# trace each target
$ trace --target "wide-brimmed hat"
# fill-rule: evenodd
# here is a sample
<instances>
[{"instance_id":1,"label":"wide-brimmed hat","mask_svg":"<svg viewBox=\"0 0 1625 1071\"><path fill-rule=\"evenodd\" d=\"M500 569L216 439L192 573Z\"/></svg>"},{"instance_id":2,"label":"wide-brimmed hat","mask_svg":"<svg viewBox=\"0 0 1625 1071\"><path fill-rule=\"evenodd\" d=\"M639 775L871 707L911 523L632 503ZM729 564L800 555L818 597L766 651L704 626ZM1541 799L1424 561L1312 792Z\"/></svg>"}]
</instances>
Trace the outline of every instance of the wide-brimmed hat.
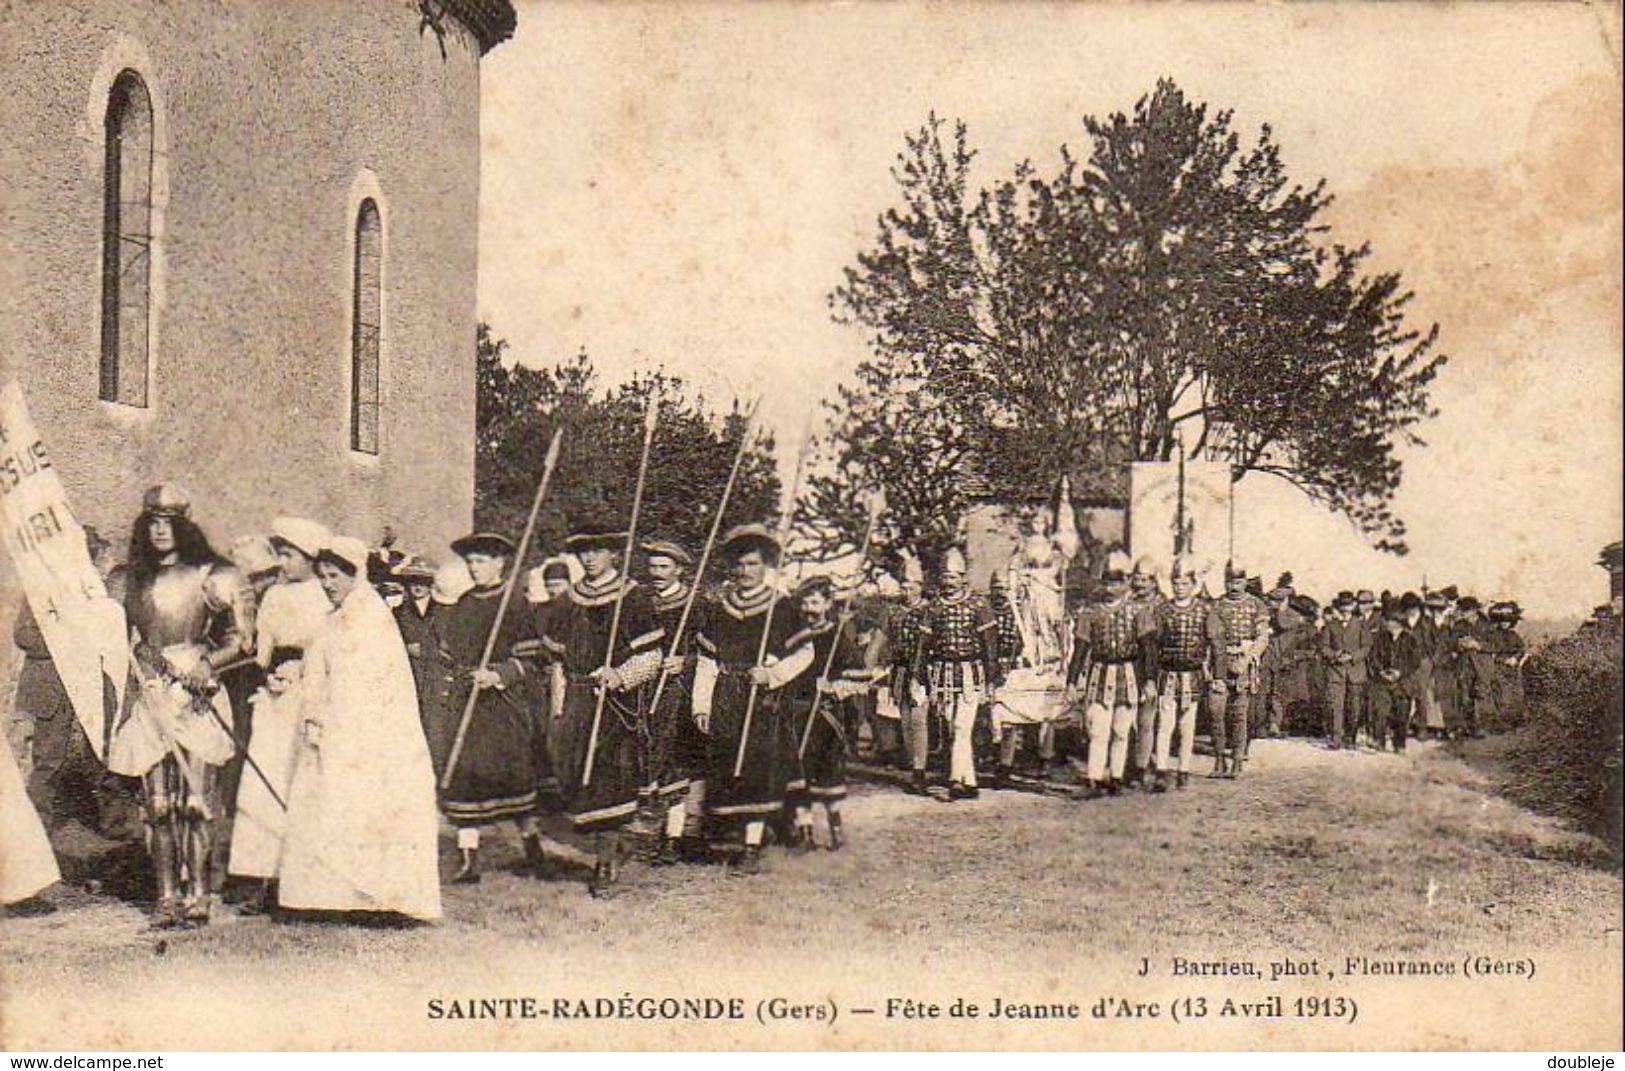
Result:
<instances>
[{"instance_id":1,"label":"wide-brimmed hat","mask_svg":"<svg viewBox=\"0 0 1625 1071\"><path fill-rule=\"evenodd\" d=\"M571 552L577 552L600 549L616 549L623 546L629 535L625 528L598 518L581 521L574 525L564 541L564 547Z\"/></svg>"},{"instance_id":2,"label":"wide-brimmed hat","mask_svg":"<svg viewBox=\"0 0 1625 1071\"><path fill-rule=\"evenodd\" d=\"M776 562L781 554L781 547L775 535L764 525L751 523L739 525L732 528L724 535L720 550L725 558L735 558L742 554L753 550L759 552L770 562Z\"/></svg>"},{"instance_id":3,"label":"wide-brimmed hat","mask_svg":"<svg viewBox=\"0 0 1625 1071\"><path fill-rule=\"evenodd\" d=\"M190 496L180 486L170 483L161 483L150 488L143 494L143 512L150 517L188 517L190 509Z\"/></svg>"},{"instance_id":4,"label":"wide-brimmed hat","mask_svg":"<svg viewBox=\"0 0 1625 1071\"><path fill-rule=\"evenodd\" d=\"M1521 609L1515 601L1503 600L1491 604L1488 611L1488 616L1495 620L1519 620L1522 615Z\"/></svg>"},{"instance_id":5,"label":"wide-brimmed hat","mask_svg":"<svg viewBox=\"0 0 1625 1071\"><path fill-rule=\"evenodd\" d=\"M350 536L336 535L330 537L318 553L317 560L335 563L347 568L355 575L365 575L371 555L371 550L364 541Z\"/></svg>"},{"instance_id":6,"label":"wide-brimmed hat","mask_svg":"<svg viewBox=\"0 0 1625 1071\"><path fill-rule=\"evenodd\" d=\"M1424 604L1431 608L1443 608L1447 606L1449 600L1447 595L1442 591L1434 590L1426 593L1423 599Z\"/></svg>"},{"instance_id":7,"label":"wide-brimmed hat","mask_svg":"<svg viewBox=\"0 0 1625 1071\"><path fill-rule=\"evenodd\" d=\"M684 547L674 541L656 538L643 541L638 546L648 557L663 556L685 566L694 564L692 556Z\"/></svg>"},{"instance_id":8,"label":"wide-brimmed hat","mask_svg":"<svg viewBox=\"0 0 1625 1071\"><path fill-rule=\"evenodd\" d=\"M1337 593L1333 600L1333 605L1341 609L1345 609L1357 605L1357 598L1352 592L1345 590Z\"/></svg>"},{"instance_id":9,"label":"wide-brimmed hat","mask_svg":"<svg viewBox=\"0 0 1625 1071\"><path fill-rule=\"evenodd\" d=\"M1419 610L1423 608L1424 604L1423 600L1413 591L1407 591L1399 599L1398 604L1402 610L1407 612L1414 609Z\"/></svg>"},{"instance_id":10,"label":"wide-brimmed hat","mask_svg":"<svg viewBox=\"0 0 1625 1071\"><path fill-rule=\"evenodd\" d=\"M432 583L436 575L436 567L431 563L417 556L409 556L391 570L393 577L405 583Z\"/></svg>"},{"instance_id":11,"label":"wide-brimmed hat","mask_svg":"<svg viewBox=\"0 0 1625 1071\"><path fill-rule=\"evenodd\" d=\"M493 557L512 557L517 549L513 541L500 533L481 531L461 537L450 544L450 548L456 555L465 559L471 555L477 554Z\"/></svg>"},{"instance_id":12,"label":"wide-brimmed hat","mask_svg":"<svg viewBox=\"0 0 1625 1071\"><path fill-rule=\"evenodd\" d=\"M1378 596L1370 589L1360 589L1357 593L1356 598L1358 603L1364 605L1375 605L1378 601Z\"/></svg>"},{"instance_id":13,"label":"wide-brimmed hat","mask_svg":"<svg viewBox=\"0 0 1625 1071\"><path fill-rule=\"evenodd\" d=\"M284 516L275 518L272 522L270 539L273 546L280 544L286 545L313 559L327 545L333 534L326 526L312 520L296 517Z\"/></svg>"},{"instance_id":14,"label":"wide-brimmed hat","mask_svg":"<svg viewBox=\"0 0 1625 1071\"><path fill-rule=\"evenodd\" d=\"M1481 602L1475 597L1470 595L1461 598L1458 603L1458 610L1465 613L1479 610L1482 606Z\"/></svg>"}]
</instances>

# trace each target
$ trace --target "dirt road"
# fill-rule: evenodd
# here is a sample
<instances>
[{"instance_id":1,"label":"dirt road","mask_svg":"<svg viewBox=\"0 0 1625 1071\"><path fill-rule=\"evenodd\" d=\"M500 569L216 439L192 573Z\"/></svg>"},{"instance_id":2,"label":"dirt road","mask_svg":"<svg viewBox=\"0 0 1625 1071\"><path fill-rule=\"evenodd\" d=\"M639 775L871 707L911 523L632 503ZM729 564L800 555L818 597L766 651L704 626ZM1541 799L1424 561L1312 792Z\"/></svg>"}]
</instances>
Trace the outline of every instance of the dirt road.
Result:
<instances>
[{"instance_id":1,"label":"dirt road","mask_svg":"<svg viewBox=\"0 0 1625 1071\"><path fill-rule=\"evenodd\" d=\"M483 886L447 888L445 922L409 931L228 917L205 930L159 938L130 905L68 894L52 916L0 920L0 1048L322 1047L340 1037L358 1047L842 1046L1177 1047L1618 1047L1621 878L1601 866L1598 844L1491 795L1479 775L1440 749L1405 756L1330 751L1299 741L1257 743L1246 777L1236 783L1197 778L1186 791L1079 802L1011 791L953 805L865 787L847 805L848 847L803 857L771 853L762 876L735 879L710 866L641 872L619 900L594 902L578 881L543 883L495 872L518 853L512 843L497 846ZM562 1019L551 1012L553 998L619 1001L622 996L741 998L747 1021ZM535 996L551 1014L539 1019L489 1018L469 999ZM887 1017L888 999L937 1003L940 1018ZM1364 973L1417 963L1452 966L1444 978ZM772 1019L758 1001L778 995L807 1018ZM994 998L1004 1013L1048 1008L1046 1022L988 1017ZM1139 1017L1096 1016L1104 999L1139 1005ZM1293 1002L1344 997L1341 1019ZM980 1004L978 1018L946 1018L954 998ZM1191 975L1191 964L1216 964L1229 973ZM1293 974L1272 982L1269 973L1291 963Z\"/></svg>"}]
</instances>

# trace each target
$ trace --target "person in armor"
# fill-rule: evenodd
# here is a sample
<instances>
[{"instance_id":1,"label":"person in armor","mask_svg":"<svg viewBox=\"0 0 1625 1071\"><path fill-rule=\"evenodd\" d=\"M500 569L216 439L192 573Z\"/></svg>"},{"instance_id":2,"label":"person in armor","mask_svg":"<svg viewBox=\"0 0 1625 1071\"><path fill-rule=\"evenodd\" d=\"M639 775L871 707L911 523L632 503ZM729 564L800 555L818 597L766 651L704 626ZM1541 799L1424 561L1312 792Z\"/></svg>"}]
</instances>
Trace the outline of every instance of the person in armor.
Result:
<instances>
[{"instance_id":1,"label":"person in armor","mask_svg":"<svg viewBox=\"0 0 1625 1071\"><path fill-rule=\"evenodd\" d=\"M800 630L795 607L781 602L767 582L767 570L778 565L782 551L777 538L761 525L740 525L726 533L718 551L731 576L720 597L705 606L693 639L697 655L692 712L701 731L707 733L707 814L716 824L741 826L744 849L734 873L757 873L767 820L781 812L793 749L786 724L785 688L813 667L815 653L810 643L792 647L790 641Z\"/></svg>"},{"instance_id":2,"label":"person in armor","mask_svg":"<svg viewBox=\"0 0 1625 1071\"><path fill-rule=\"evenodd\" d=\"M1501 722L1494 727L1503 731L1515 728L1522 723L1525 711L1522 667L1527 658L1527 644L1517 630L1522 611L1515 601L1498 601L1490 605L1488 617L1493 627L1489 649L1493 662L1496 698L1495 706Z\"/></svg>"},{"instance_id":3,"label":"person in armor","mask_svg":"<svg viewBox=\"0 0 1625 1071\"><path fill-rule=\"evenodd\" d=\"M1129 771L1129 781L1148 789L1152 787L1151 770L1158 731L1159 697L1157 675L1148 667L1141 691L1133 734L1133 755ZM1165 599L1160 588L1155 564L1146 556L1135 561L1130 577L1130 598L1141 606L1148 621L1155 622Z\"/></svg>"},{"instance_id":4,"label":"person in armor","mask_svg":"<svg viewBox=\"0 0 1625 1071\"><path fill-rule=\"evenodd\" d=\"M1395 752L1404 754L1412 704L1421 695L1423 658L1419 638L1406 626L1406 615L1413 604L1419 613L1421 603L1412 592L1392 602L1384 613L1381 629L1373 636L1367 655L1369 678L1368 700L1374 744L1381 751L1391 743Z\"/></svg>"},{"instance_id":5,"label":"person in armor","mask_svg":"<svg viewBox=\"0 0 1625 1071\"><path fill-rule=\"evenodd\" d=\"M1263 601L1247 592L1247 573L1232 560L1225 569L1226 594L1210 605L1207 624L1213 676L1210 686L1210 705L1215 762L1214 777L1238 777L1246 758L1249 736L1248 713L1257 688L1257 663L1270 642L1269 609Z\"/></svg>"},{"instance_id":6,"label":"person in armor","mask_svg":"<svg viewBox=\"0 0 1625 1071\"><path fill-rule=\"evenodd\" d=\"M1351 591L1341 591L1332 601L1320 638L1320 650L1326 666L1326 699L1328 711L1328 745L1334 749L1356 745L1367 680L1367 660L1373 637L1364 618L1356 612L1357 600Z\"/></svg>"},{"instance_id":7,"label":"person in armor","mask_svg":"<svg viewBox=\"0 0 1625 1071\"><path fill-rule=\"evenodd\" d=\"M661 633L665 655L649 702L654 703L654 690L659 692L658 708L651 708L645 740L647 748L645 798L656 806L661 824L661 843L655 861L664 866L682 859L681 843L691 833L697 834L703 800L706 740L696 727L692 714L693 668L691 634L683 618L693 599L694 591L685 575L694 565L690 552L673 540L653 539L641 543L650 584L652 615Z\"/></svg>"},{"instance_id":8,"label":"person in armor","mask_svg":"<svg viewBox=\"0 0 1625 1071\"><path fill-rule=\"evenodd\" d=\"M912 777L906 791L923 796L927 790L927 769L931 752L929 707L922 682L922 635L927 609L924 597L924 578L918 559L910 557L904 559L901 600L893 609L887 630L891 640L890 693L901 718L905 750Z\"/></svg>"},{"instance_id":9,"label":"person in armor","mask_svg":"<svg viewBox=\"0 0 1625 1071\"><path fill-rule=\"evenodd\" d=\"M862 694L869 686L863 679L863 656L848 628L851 619L838 623L833 619L834 587L827 577L814 577L800 584L795 597L802 619L802 629L787 642L790 647L809 645L813 652L813 666L784 689L790 731L795 747L792 776L786 788L787 804L793 808L796 851L809 851L815 849L814 806L824 807L832 850L840 849L842 828L839 804L847 795L845 764L849 740L840 707L842 700Z\"/></svg>"},{"instance_id":10,"label":"person in armor","mask_svg":"<svg viewBox=\"0 0 1625 1071\"><path fill-rule=\"evenodd\" d=\"M547 770L539 766L532 690L525 687L537 667L521 644L530 637L529 615L523 600L510 600L499 628L497 615L515 546L505 535L479 531L452 542L451 550L466 563L473 585L452 604L440 607L431 617L427 641L433 663L431 732L426 735L430 746L449 749L431 758L442 779L441 808L456 830L460 864L451 881L457 884L478 884L481 827L505 820L517 824L525 851L520 873L539 878L547 873L537 814ZM473 701L460 755L452 766L450 751L472 695ZM494 629L496 638L489 663L479 663Z\"/></svg>"},{"instance_id":11,"label":"person in armor","mask_svg":"<svg viewBox=\"0 0 1625 1071\"><path fill-rule=\"evenodd\" d=\"M939 572L939 592L927 608L921 631L922 662L933 715L942 721L950 739L949 800L974 799L979 795L974 757L973 736L977 714L1003 680L999 659L1000 644L997 623L988 600L970 589L966 581L966 562L959 548L948 549Z\"/></svg>"},{"instance_id":12,"label":"person in armor","mask_svg":"<svg viewBox=\"0 0 1625 1071\"><path fill-rule=\"evenodd\" d=\"M156 923L160 928L207 923L225 877L216 823L226 807L220 791L220 771L237 753L229 698L218 681L217 670L250 655L255 632L252 593L242 574L215 552L190 516L190 498L175 485L162 484L148 490L132 530L125 615L135 637L134 663L141 686L130 715L137 725L126 727L108 767L117 773L142 776L151 851L158 891Z\"/></svg>"},{"instance_id":13,"label":"person in armor","mask_svg":"<svg viewBox=\"0 0 1625 1071\"><path fill-rule=\"evenodd\" d=\"M589 892L600 898L616 894L621 866L630 846L628 828L637 816L640 793L648 784L643 736L650 722L643 685L653 681L662 667L663 630L654 613L648 589L620 571L629 534L604 523L578 523L564 544L582 563L583 575L557 613L549 617L541 643L564 671L563 718L573 746L571 763L563 783L572 828L594 839L595 865ZM677 791L686 792L686 784L676 782Z\"/></svg>"},{"instance_id":14,"label":"person in armor","mask_svg":"<svg viewBox=\"0 0 1625 1071\"><path fill-rule=\"evenodd\" d=\"M1159 775L1156 790L1167 791L1171 773L1177 769L1176 786L1186 788L1193 763L1197 711L1208 680L1209 638L1207 634L1207 608L1197 596L1198 580L1191 566L1182 561L1175 561L1170 576L1173 597L1157 606L1156 678L1159 709L1156 740L1156 763ZM1176 728L1181 743L1177 763L1172 757L1172 743Z\"/></svg>"},{"instance_id":15,"label":"person in armor","mask_svg":"<svg viewBox=\"0 0 1625 1071\"><path fill-rule=\"evenodd\" d=\"M1131 596L1128 558L1119 551L1108 556L1102 576L1106 599L1079 615L1068 684L1082 686L1080 699L1085 712L1087 797L1120 791L1127 766L1130 738L1154 656L1156 623L1147 604Z\"/></svg>"}]
</instances>

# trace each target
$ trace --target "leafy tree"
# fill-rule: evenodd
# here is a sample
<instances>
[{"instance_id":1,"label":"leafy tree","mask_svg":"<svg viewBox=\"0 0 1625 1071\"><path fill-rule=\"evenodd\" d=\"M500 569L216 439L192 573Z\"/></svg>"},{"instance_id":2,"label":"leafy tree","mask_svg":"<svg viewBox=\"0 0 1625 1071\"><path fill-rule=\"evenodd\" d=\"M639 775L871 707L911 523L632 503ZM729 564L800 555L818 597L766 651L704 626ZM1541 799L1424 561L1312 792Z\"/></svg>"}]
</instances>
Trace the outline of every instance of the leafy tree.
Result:
<instances>
[{"instance_id":1,"label":"leafy tree","mask_svg":"<svg viewBox=\"0 0 1625 1071\"><path fill-rule=\"evenodd\" d=\"M1432 415L1428 389L1446 358L1434 353L1438 326L1419 333L1405 323L1410 297L1397 273L1366 273L1368 249L1331 242L1321 216L1332 200L1324 185L1293 185L1268 126L1244 149L1227 110L1213 114L1164 80L1128 114L1083 120L1089 148L1082 157L1063 146L1057 171L1044 177L1028 161L980 192L968 181L973 156L963 123L948 124L934 115L906 143L894 172L901 203L880 216L874 247L861 252L829 299L836 319L865 329L874 352L836 404L836 431L821 444L832 478L812 486L807 502L819 543L834 552L852 539L852 517L836 481L854 474L884 481L967 468L1002 497L1024 498L1067 473L1083 493L1118 488L1124 461L1172 459L1175 451L1232 462L1236 480L1257 471L1278 477L1349 518L1380 548L1403 554L1405 525L1389 508L1402 474L1395 448L1419 441L1414 428ZM914 514L893 519L898 538L942 532L941 510L957 515L964 498L943 478L929 495L895 495Z\"/></svg>"},{"instance_id":2,"label":"leafy tree","mask_svg":"<svg viewBox=\"0 0 1625 1071\"><path fill-rule=\"evenodd\" d=\"M662 372L640 373L628 381L603 390L587 353L545 370L506 361L508 346L482 322L477 333L476 523L518 538L530 508L554 428L564 425L559 464L538 520L531 557L537 560L559 550L571 526L588 517L622 525L629 519L648 397L659 397L660 410L644 492L638 535L675 539L699 555L748 419L737 402L720 415L700 396L691 396L682 380ZM759 432L745 459L723 523L727 525L773 517L780 495L772 436Z\"/></svg>"}]
</instances>

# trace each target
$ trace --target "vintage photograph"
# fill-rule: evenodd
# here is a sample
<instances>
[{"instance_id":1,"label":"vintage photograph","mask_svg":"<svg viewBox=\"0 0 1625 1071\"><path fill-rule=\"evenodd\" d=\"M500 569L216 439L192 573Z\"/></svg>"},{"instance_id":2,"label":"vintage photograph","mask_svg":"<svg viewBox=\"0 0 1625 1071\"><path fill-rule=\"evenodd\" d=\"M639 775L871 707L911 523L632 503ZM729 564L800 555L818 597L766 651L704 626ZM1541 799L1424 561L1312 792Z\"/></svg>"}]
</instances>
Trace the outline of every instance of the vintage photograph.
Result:
<instances>
[{"instance_id":1,"label":"vintage photograph","mask_svg":"<svg viewBox=\"0 0 1625 1071\"><path fill-rule=\"evenodd\" d=\"M0 1047L10 1052L264 1050L1619 1050L1622 1040L1622 282L1621 9L1618 3L731 2L699 0L0 0L0 543Z\"/></svg>"}]
</instances>

